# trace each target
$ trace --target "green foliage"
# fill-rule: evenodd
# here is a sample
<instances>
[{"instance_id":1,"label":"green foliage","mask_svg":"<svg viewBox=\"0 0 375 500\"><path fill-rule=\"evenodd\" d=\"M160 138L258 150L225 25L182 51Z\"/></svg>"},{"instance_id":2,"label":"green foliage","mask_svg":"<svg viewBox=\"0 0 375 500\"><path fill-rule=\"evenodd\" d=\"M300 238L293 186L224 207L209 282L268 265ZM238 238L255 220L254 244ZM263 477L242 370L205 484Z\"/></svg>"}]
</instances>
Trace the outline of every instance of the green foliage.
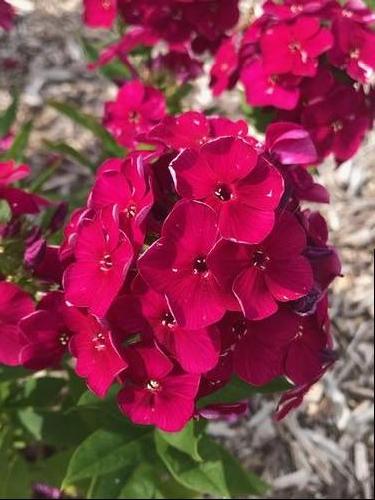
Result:
<instances>
[{"instance_id":1,"label":"green foliage","mask_svg":"<svg viewBox=\"0 0 375 500\"><path fill-rule=\"evenodd\" d=\"M11 128L15 121L17 113L19 103L19 99L17 94L13 94L11 103L8 107L0 116L0 137L4 137L10 132Z\"/></svg>"},{"instance_id":2,"label":"green foliage","mask_svg":"<svg viewBox=\"0 0 375 500\"><path fill-rule=\"evenodd\" d=\"M147 451L146 441L150 438L151 431L146 428L139 428L129 425L124 420L124 427L122 432L113 432L106 430L98 429L85 440L75 451L69 464L66 477L63 482L63 486L71 485L80 480L94 477L113 472L123 468L131 464L139 458L141 460L142 454L142 450Z\"/></svg>"},{"instance_id":3,"label":"green foliage","mask_svg":"<svg viewBox=\"0 0 375 500\"><path fill-rule=\"evenodd\" d=\"M10 221L12 217L12 213L11 208L7 201L5 200L0 200L0 224L6 224Z\"/></svg>"},{"instance_id":4,"label":"green foliage","mask_svg":"<svg viewBox=\"0 0 375 500\"><path fill-rule=\"evenodd\" d=\"M130 79L131 75L129 70L119 59L114 59L114 60L105 65L101 66L99 70L104 76L110 80L115 81L125 81ZM97 61L99 57L99 52L96 47L92 44L86 39L82 37L81 41L84 52L87 60L93 63Z\"/></svg>"},{"instance_id":5,"label":"green foliage","mask_svg":"<svg viewBox=\"0 0 375 500\"><path fill-rule=\"evenodd\" d=\"M33 125L33 121L28 121L21 127L19 132L15 137L11 146L7 152L2 155L2 160L15 160L16 162L20 162L24 161L26 149L28 145Z\"/></svg>"},{"instance_id":6,"label":"green foliage","mask_svg":"<svg viewBox=\"0 0 375 500\"><path fill-rule=\"evenodd\" d=\"M71 146L63 142L52 142L45 139L44 144L48 151L59 154L72 160L77 163L94 171L95 170L95 166L88 157Z\"/></svg>"},{"instance_id":7,"label":"green foliage","mask_svg":"<svg viewBox=\"0 0 375 500\"><path fill-rule=\"evenodd\" d=\"M278 393L287 391L293 387L285 378L278 378L263 386L255 387L257 386L252 386L235 377L234 376L230 383L229 383L221 389L204 398L199 401L200 407L203 407L211 404L224 403L233 403L249 399L257 393L267 394L268 393Z\"/></svg>"},{"instance_id":8,"label":"green foliage","mask_svg":"<svg viewBox=\"0 0 375 500\"><path fill-rule=\"evenodd\" d=\"M273 108L254 108L243 102L241 106L241 109L244 115L247 120L257 131L261 133L265 133L267 127L270 123L274 121L275 116L275 112Z\"/></svg>"},{"instance_id":9,"label":"green foliage","mask_svg":"<svg viewBox=\"0 0 375 500\"><path fill-rule=\"evenodd\" d=\"M177 433L168 433L157 430L155 431L161 440L164 440L168 445L181 451L191 456L193 460L198 461L198 462L203 460L199 453L198 449L202 434L201 430L199 430L197 424L194 422L190 422L181 432Z\"/></svg>"},{"instance_id":10,"label":"green foliage","mask_svg":"<svg viewBox=\"0 0 375 500\"><path fill-rule=\"evenodd\" d=\"M64 115L74 122L90 131L94 136L100 140L105 154L109 156L123 157L125 154L125 150L119 145L117 143L110 133L97 121L95 117L80 111L74 106L69 104L55 101L49 101L49 105L55 109L60 113Z\"/></svg>"},{"instance_id":11,"label":"green foliage","mask_svg":"<svg viewBox=\"0 0 375 500\"><path fill-rule=\"evenodd\" d=\"M182 100L193 90L193 86L187 83L182 85L178 86L170 91L170 90L166 93L167 97L167 102L168 112L171 114L177 114L183 112L182 104Z\"/></svg>"},{"instance_id":12,"label":"green foliage","mask_svg":"<svg viewBox=\"0 0 375 500\"><path fill-rule=\"evenodd\" d=\"M99 399L85 388L84 382L78 379L71 368L54 372L40 372L35 375L21 368L0 367L0 498L30 498L30 490L32 482L45 482L55 487L63 487L66 492L82 498L110 498L193 499L208 495L218 498L236 498L249 495L263 496L268 486L249 471L245 470L229 452L207 435L205 421L191 421L180 433L168 433L148 427L132 425L120 412L116 403L118 387L114 387L105 399ZM202 403L227 402L248 398L257 392L276 392L288 389L290 385L283 379L278 379L267 385L259 388L251 387L236 378L227 387L204 399ZM25 460L25 452L30 446L38 450L35 459L31 462ZM45 447L54 450L51 456L42 454Z\"/></svg>"},{"instance_id":13,"label":"green foliage","mask_svg":"<svg viewBox=\"0 0 375 500\"><path fill-rule=\"evenodd\" d=\"M157 433L155 433L155 440L157 452L168 470L175 480L180 483L185 487L198 493L228 498L244 495L252 494L256 495L266 492L267 486L255 476L245 471L237 461L222 447L206 435L202 437L199 448L200 461L196 460L190 455L171 445Z\"/></svg>"}]
</instances>

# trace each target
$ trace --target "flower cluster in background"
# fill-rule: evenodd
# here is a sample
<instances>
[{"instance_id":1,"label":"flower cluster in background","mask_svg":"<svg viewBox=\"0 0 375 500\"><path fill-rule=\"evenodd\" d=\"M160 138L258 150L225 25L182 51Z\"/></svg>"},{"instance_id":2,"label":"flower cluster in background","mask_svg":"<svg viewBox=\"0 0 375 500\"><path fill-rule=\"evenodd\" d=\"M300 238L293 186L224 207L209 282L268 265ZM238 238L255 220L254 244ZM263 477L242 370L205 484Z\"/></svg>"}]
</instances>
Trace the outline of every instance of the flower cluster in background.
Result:
<instances>
[{"instance_id":1,"label":"flower cluster in background","mask_svg":"<svg viewBox=\"0 0 375 500\"><path fill-rule=\"evenodd\" d=\"M375 15L361 0L349 0L343 5L337 0L325 0L321 2L306 0L265 1L262 6L262 14L250 23L240 21L239 0L224 0L220 2L209 0L190 1L164 0L156 6L155 2L122 0L105 2L98 0L85 0L84 21L91 27L112 27L117 15L126 27L120 41L113 43L103 50L96 64L103 65L118 56L132 72L131 54L143 47L161 46L160 52L147 62L152 76L161 71L172 73L178 82L191 82L202 72L202 66L210 54L215 58L211 68L211 88L216 96L240 82L250 106L274 111L273 121L291 121L302 125L310 134L317 149L319 162L332 153L339 164L355 154L373 123L375 98L373 88L375 65L375 35L374 31Z\"/></svg>"},{"instance_id":2,"label":"flower cluster in background","mask_svg":"<svg viewBox=\"0 0 375 500\"><path fill-rule=\"evenodd\" d=\"M223 90L233 87L239 79L244 86L247 100L251 106L276 108L275 120L289 120L300 124L310 133L318 152L318 160L322 161L326 156L332 153L338 162L345 161L355 154L362 142L367 130L372 127L374 108L374 93L370 85L374 83L375 67L375 35L374 31L375 15L362 1L350 0L343 5L336 0L326 0L318 2L307 0L277 2L268 0L263 3L263 14L239 35L235 34L223 43L219 50L211 73L213 92L218 96Z\"/></svg>"},{"instance_id":3,"label":"flower cluster in background","mask_svg":"<svg viewBox=\"0 0 375 500\"><path fill-rule=\"evenodd\" d=\"M97 0L84 0L84 21L89 27L111 28L118 17L125 27L121 40L110 46L101 54L100 63L104 63L116 56L129 65L129 54L135 49L142 47L152 47L161 41L165 46L165 50L150 62L151 70L170 71L183 81L188 81L200 74L202 65L202 56L206 53L215 53L222 42L226 37L226 33L235 28L239 20L240 14L238 0L222 0L218 2L214 0L161 0L156 3L152 0L111 0L107 1Z\"/></svg>"}]
</instances>

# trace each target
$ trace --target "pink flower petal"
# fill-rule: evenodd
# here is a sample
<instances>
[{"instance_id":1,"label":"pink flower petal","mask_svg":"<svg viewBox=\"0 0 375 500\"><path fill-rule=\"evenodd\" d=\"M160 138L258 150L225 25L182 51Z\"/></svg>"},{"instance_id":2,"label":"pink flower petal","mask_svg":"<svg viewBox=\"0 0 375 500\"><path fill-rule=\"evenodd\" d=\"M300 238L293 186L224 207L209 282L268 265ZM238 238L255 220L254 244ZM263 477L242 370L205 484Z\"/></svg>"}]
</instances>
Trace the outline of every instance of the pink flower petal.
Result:
<instances>
[{"instance_id":1,"label":"pink flower petal","mask_svg":"<svg viewBox=\"0 0 375 500\"><path fill-rule=\"evenodd\" d=\"M270 291L268 290L263 272L259 271L254 268L250 268L249 270L245 271L239 276L236 279L233 286L233 290L240 303L243 312L246 317L251 320L259 320L269 317L277 311L278 306Z\"/></svg>"}]
</instances>

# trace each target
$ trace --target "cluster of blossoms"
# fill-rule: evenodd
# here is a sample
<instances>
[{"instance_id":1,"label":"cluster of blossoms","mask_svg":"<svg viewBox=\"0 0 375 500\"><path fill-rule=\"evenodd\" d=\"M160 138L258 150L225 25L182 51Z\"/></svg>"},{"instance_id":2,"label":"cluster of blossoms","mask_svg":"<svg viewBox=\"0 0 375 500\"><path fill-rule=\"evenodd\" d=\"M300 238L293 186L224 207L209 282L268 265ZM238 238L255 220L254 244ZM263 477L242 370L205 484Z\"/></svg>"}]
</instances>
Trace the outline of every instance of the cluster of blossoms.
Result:
<instances>
[{"instance_id":1,"label":"cluster of blossoms","mask_svg":"<svg viewBox=\"0 0 375 500\"><path fill-rule=\"evenodd\" d=\"M155 71L170 71L180 79L187 81L199 75L202 69L201 56L207 53L215 53L220 45L227 37L227 33L235 28L240 18L239 0L160 0L156 2L152 0L84 0L84 22L91 27L111 28L117 16L127 28L120 41L108 47L102 54L99 62L103 64L115 56L119 57L126 65L130 65L128 56L135 49L141 47L152 47L162 41L164 49L158 56L150 61L151 69Z\"/></svg>"},{"instance_id":2,"label":"cluster of blossoms","mask_svg":"<svg viewBox=\"0 0 375 500\"><path fill-rule=\"evenodd\" d=\"M98 64L106 64L117 55L132 72L136 72L129 58L133 50L142 47L152 47L163 41L162 50L148 61L152 76L162 69L172 73L177 81L189 82L200 74L207 52L215 57L211 70L211 85L214 96L232 88L240 81L244 88L248 103L254 107L262 107L275 110L275 121L291 121L302 126L311 135L318 154L318 163L331 153L339 163L353 157L373 123L375 104L375 93L373 89L375 65L375 14L360 0L349 0L343 5L337 0L325 0L318 2L311 0L267 0L263 3L261 16L251 23L240 21L239 0L163 0L157 4L149 0L85 0L84 16L86 24L93 27L110 27L118 15L127 27L120 41L109 46L101 53Z\"/></svg>"},{"instance_id":3,"label":"cluster of blossoms","mask_svg":"<svg viewBox=\"0 0 375 500\"><path fill-rule=\"evenodd\" d=\"M328 202L328 194L309 174L307 166L316 160L316 151L308 133L300 126L285 122L272 125L268 128L264 145L248 135L247 123L191 112L175 116L166 115L160 97L137 80L127 84L120 97L126 103L117 110L115 104L107 107L112 119L125 109L127 120L116 124L121 142L128 141L129 152L125 158L110 158L100 166L85 206L75 211L66 227L57 263L44 246L35 271L41 280L53 282L38 304L16 285L5 281L0 281L0 361L10 365L21 365L34 370L56 367L68 351L75 360L75 370L98 397L104 397L113 384L119 387L118 406L136 424L151 424L167 431L179 431L192 417L208 417L245 411L247 404L202 406L200 400L226 385L234 374L253 386L263 386L278 377L286 377L294 387L283 396L277 415L281 417L300 404L306 392L335 360L328 315L327 290L333 279L340 274L340 263L334 248L329 245L327 225L319 213L301 208L302 200ZM25 168L13 166L8 178L13 180ZM40 269L51 270L40 276Z\"/></svg>"},{"instance_id":4,"label":"cluster of blossoms","mask_svg":"<svg viewBox=\"0 0 375 500\"><path fill-rule=\"evenodd\" d=\"M277 121L289 120L302 125L310 134L317 149L319 162L332 152L338 162L346 161L357 151L367 130L372 126L374 115L375 93L371 87L375 80L375 13L360 0L348 0L343 6L338 0L323 0L318 2L311 0L266 0L263 5L263 14L245 30L224 41L217 53L216 60L211 72L213 93L217 96L226 89L231 88L240 80L244 86L248 103L253 106L275 108Z\"/></svg>"}]
</instances>

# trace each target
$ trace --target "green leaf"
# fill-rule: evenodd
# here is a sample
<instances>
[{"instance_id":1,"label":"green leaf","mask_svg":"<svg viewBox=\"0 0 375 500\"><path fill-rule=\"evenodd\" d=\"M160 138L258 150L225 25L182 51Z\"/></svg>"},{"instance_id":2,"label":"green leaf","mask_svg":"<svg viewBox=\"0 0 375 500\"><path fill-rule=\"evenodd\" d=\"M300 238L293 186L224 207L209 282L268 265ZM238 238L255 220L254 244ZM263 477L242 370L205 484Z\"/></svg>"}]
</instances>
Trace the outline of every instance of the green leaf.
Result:
<instances>
[{"instance_id":1,"label":"green leaf","mask_svg":"<svg viewBox=\"0 0 375 500\"><path fill-rule=\"evenodd\" d=\"M77 446L92 433L92 429L80 415L63 413L59 408L55 411L29 407L19 409L14 412L14 419L18 426L24 429L37 441L42 441L47 445L59 447Z\"/></svg>"},{"instance_id":2,"label":"green leaf","mask_svg":"<svg viewBox=\"0 0 375 500\"><path fill-rule=\"evenodd\" d=\"M107 78L112 81L120 80L123 81L131 79L131 75L129 70L119 59L115 59L107 64L99 67L99 71ZM81 41L87 60L91 62L96 62L99 57L99 51L86 39L82 37Z\"/></svg>"},{"instance_id":3,"label":"green leaf","mask_svg":"<svg viewBox=\"0 0 375 500\"><path fill-rule=\"evenodd\" d=\"M202 434L199 430L196 422L192 421L180 432L176 433L169 433L158 430L154 430L160 437L162 439L171 446L187 454L196 461L202 461L202 459L198 452L198 448L201 437L202 439Z\"/></svg>"},{"instance_id":4,"label":"green leaf","mask_svg":"<svg viewBox=\"0 0 375 500\"><path fill-rule=\"evenodd\" d=\"M278 378L266 385L257 387L249 384L235 377L234 376L229 384L206 397L199 400L199 406L202 407L212 404L225 403L233 403L246 400L258 393L266 394L269 393L278 393L286 391L294 387L284 378Z\"/></svg>"},{"instance_id":5,"label":"green leaf","mask_svg":"<svg viewBox=\"0 0 375 500\"><path fill-rule=\"evenodd\" d=\"M131 499L150 499L154 498L157 490L157 472L155 467L148 463L141 463L136 467L134 468L130 474L128 474L121 489L118 498Z\"/></svg>"},{"instance_id":6,"label":"green leaf","mask_svg":"<svg viewBox=\"0 0 375 500\"><path fill-rule=\"evenodd\" d=\"M26 148L27 148L30 136L32 130L33 122L29 121L23 125L18 133L15 137L11 147L2 157L2 159L7 160L14 160L17 162L21 162L24 160Z\"/></svg>"},{"instance_id":7,"label":"green leaf","mask_svg":"<svg viewBox=\"0 0 375 500\"><path fill-rule=\"evenodd\" d=\"M114 499L119 498L120 493L125 484L127 479L133 472L136 466L134 463L128 463L126 467L107 474L93 477L91 483L87 496L90 499Z\"/></svg>"},{"instance_id":8,"label":"green leaf","mask_svg":"<svg viewBox=\"0 0 375 500\"><path fill-rule=\"evenodd\" d=\"M60 167L61 163L61 159L57 158L53 163L48 166L47 166L41 170L39 174L34 180L31 184L30 189L29 187L30 192L37 192L42 189L42 188L47 181L55 174L56 170Z\"/></svg>"},{"instance_id":9,"label":"green leaf","mask_svg":"<svg viewBox=\"0 0 375 500\"><path fill-rule=\"evenodd\" d=\"M30 434L35 440L39 441L43 440L42 439L43 417L32 408L30 406L29 408L25 408L18 411L17 413L19 420L23 426Z\"/></svg>"},{"instance_id":10,"label":"green leaf","mask_svg":"<svg viewBox=\"0 0 375 500\"><path fill-rule=\"evenodd\" d=\"M93 133L102 143L103 147L107 153L114 156L123 157L125 154L125 150L119 145L117 143L110 133L92 116L82 112L72 105L54 101L49 101L49 105L62 114L66 116L74 122L80 125Z\"/></svg>"},{"instance_id":11,"label":"green leaf","mask_svg":"<svg viewBox=\"0 0 375 500\"><path fill-rule=\"evenodd\" d=\"M167 99L167 104L168 110L170 114L176 114L182 112L182 100L192 91L193 87L191 84L186 83L177 87L175 91Z\"/></svg>"},{"instance_id":12,"label":"green leaf","mask_svg":"<svg viewBox=\"0 0 375 500\"><path fill-rule=\"evenodd\" d=\"M39 460L32 465L30 470L33 482L48 482L49 485L56 487L60 487L62 481L63 481L69 462L75 449L71 448L58 453L57 453L46 459Z\"/></svg>"},{"instance_id":13,"label":"green leaf","mask_svg":"<svg viewBox=\"0 0 375 500\"><path fill-rule=\"evenodd\" d=\"M99 399L94 394L89 391L84 392L79 399L75 407L68 410L69 412L76 413L78 412L93 428L99 428L122 432L121 431L127 423L120 411L116 402L116 398L118 391L118 387L114 384L105 399Z\"/></svg>"},{"instance_id":14,"label":"green leaf","mask_svg":"<svg viewBox=\"0 0 375 500\"><path fill-rule=\"evenodd\" d=\"M24 386L26 399L21 403L24 405L31 404L34 408L43 407L49 407L54 405L60 400L60 392L66 385L66 380L61 378L47 377L41 378L32 378L27 381Z\"/></svg>"},{"instance_id":15,"label":"green leaf","mask_svg":"<svg viewBox=\"0 0 375 500\"><path fill-rule=\"evenodd\" d=\"M222 463L223 467L224 478L229 492L232 497L235 497L245 495L264 495L270 487L256 475L250 471L245 470L237 459L236 459L224 448L210 437L205 436L201 446L202 457L206 460L218 460Z\"/></svg>"},{"instance_id":16,"label":"green leaf","mask_svg":"<svg viewBox=\"0 0 375 500\"><path fill-rule=\"evenodd\" d=\"M147 442L147 450L144 450L142 456L134 457L134 460L124 468L105 475L93 478L89 489L88 498L96 499L110 499L117 498L132 499L137 498L180 499L191 499L197 497L197 493L186 488L176 481L166 469L156 453L152 442Z\"/></svg>"},{"instance_id":17,"label":"green leaf","mask_svg":"<svg viewBox=\"0 0 375 500\"><path fill-rule=\"evenodd\" d=\"M261 133L265 133L268 125L274 120L275 116L275 110L272 108L262 108L252 107L245 103L242 103L241 108L243 113L252 126Z\"/></svg>"},{"instance_id":18,"label":"green leaf","mask_svg":"<svg viewBox=\"0 0 375 500\"><path fill-rule=\"evenodd\" d=\"M367 4L371 9L375 9L375 0L365 0Z\"/></svg>"},{"instance_id":19,"label":"green leaf","mask_svg":"<svg viewBox=\"0 0 375 500\"><path fill-rule=\"evenodd\" d=\"M57 404L60 400L60 393L63 387L66 386L66 379L50 377L36 378L35 377L31 378L29 377L22 385L18 391L12 393L8 399L2 405L6 409L32 407L34 409L51 407Z\"/></svg>"},{"instance_id":20,"label":"green leaf","mask_svg":"<svg viewBox=\"0 0 375 500\"><path fill-rule=\"evenodd\" d=\"M6 224L10 221L12 217L12 213L11 208L7 201L5 200L0 200L0 224Z\"/></svg>"},{"instance_id":21,"label":"green leaf","mask_svg":"<svg viewBox=\"0 0 375 500\"><path fill-rule=\"evenodd\" d=\"M0 455L0 498L7 499L27 499L31 497L31 484L27 465L20 455L16 454L10 457L4 455Z\"/></svg>"},{"instance_id":22,"label":"green leaf","mask_svg":"<svg viewBox=\"0 0 375 500\"><path fill-rule=\"evenodd\" d=\"M137 454L141 453L143 444L145 441L150 439L151 434L149 428L139 428L133 425L129 425L124 418L124 427L122 432L113 432L106 430L99 429L89 436L76 450L69 464L68 471L63 483L64 486L73 484L77 481L87 478L98 476L123 468L134 461Z\"/></svg>"},{"instance_id":23,"label":"green leaf","mask_svg":"<svg viewBox=\"0 0 375 500\"><path fill-rule=\"evenodd\" d=\"M3 382L15 380L23 378L30 376L30 371L25 369L25 368L20 367L16 367L0 366L0 383Z\"/></svg>"},{"instance_id":24,"label":"green leaf","mask_svg":"<svg viewBox=\"0 0 375 500\"><path fill-rule=\"evenodd\" d=\"M16 118L19 102L19 98L17 94L14 94L11 104L8 107L0 116L0 137L6 136L9 132Z\"/></svg>"},{"instance_id":25,"label":"green leaf","mask_svg":"<svg viewBox=\"0 0 375 500\"><path fill-rule=\"evenodd\" d=\"M43 140L44 144L49 151L60 154L76 162L77 163L94 171L96 167L95 164L90 161L87 156L77 150L71 146L63 142L52 142L47 140Z\"/></svg>"},{"instance_id":26,"label":"green leaf","mask_svg":"<svg viewBox=\"0 0 375 500\"><path fill-rule=\"evenodd\" d=\"M157 451L167 468L174 478L184 486L198 492L202 495L210 495L228 498L244 495L248 495L253 494L257 495L265 492L266 486L262 481L252 474L245 471L235 459L225 450L211 439L205 436L201 441L199 450L203 460L201 463L197 463L184 453L170 446L155 433L155 440Z\"/></svg>"}]
</instances>

